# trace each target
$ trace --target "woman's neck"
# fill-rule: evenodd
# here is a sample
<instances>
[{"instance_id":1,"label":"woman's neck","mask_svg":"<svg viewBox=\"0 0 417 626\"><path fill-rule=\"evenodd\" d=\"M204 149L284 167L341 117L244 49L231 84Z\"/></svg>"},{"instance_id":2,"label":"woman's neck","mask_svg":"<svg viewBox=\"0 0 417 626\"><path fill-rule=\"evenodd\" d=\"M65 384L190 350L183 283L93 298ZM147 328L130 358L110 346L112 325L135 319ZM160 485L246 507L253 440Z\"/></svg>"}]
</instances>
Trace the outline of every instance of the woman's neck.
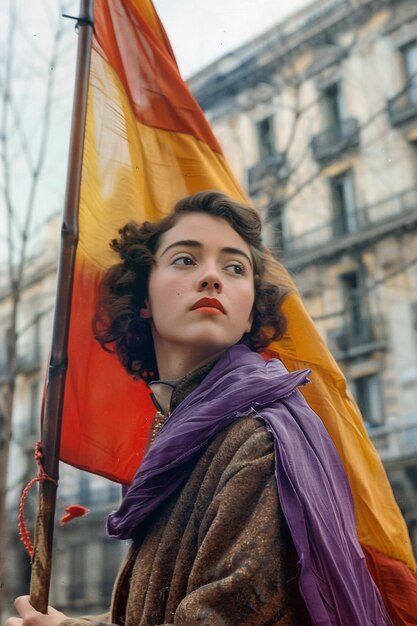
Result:
<instances>
[{"instance_id":1,"label":"woman's neck","mask_svg":"<svg viewBox=\"0 0 417 626\"><path fill-rule=\"evenodd\" d=\"M200 354L192 354L188 351L183 354L173 351L166 352L156 349L156 357L158 369L158 375L160 380L176 380L182 378L191 372L203 366L211 361L220 357L224 350L216 351L203 356Z\"/></svg>"}]
</instances>

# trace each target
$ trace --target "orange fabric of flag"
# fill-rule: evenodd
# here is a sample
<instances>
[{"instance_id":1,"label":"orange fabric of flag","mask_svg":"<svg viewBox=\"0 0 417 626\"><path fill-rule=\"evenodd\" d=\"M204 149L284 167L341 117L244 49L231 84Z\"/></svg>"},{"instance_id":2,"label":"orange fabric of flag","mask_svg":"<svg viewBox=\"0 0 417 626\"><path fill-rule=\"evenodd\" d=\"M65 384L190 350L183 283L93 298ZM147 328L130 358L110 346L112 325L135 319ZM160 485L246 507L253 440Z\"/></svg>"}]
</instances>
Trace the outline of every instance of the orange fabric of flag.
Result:
<instances>
[{"instance_id":1,"label":"orange fabric of flag","mask_svg":"<svg viewBox=\"0 0 417 626\"><path fill-rule=\"evenodd\" d=\"M68 352L69 362L65 390L61 458L65 462L126 484L130 482L141 460L154 411L145 384L131 379L114 355L103 351L93 336L91 323L97 303L98 286L104 271L119 260L109 247L119 228L130 220L158 219L169 212L176 200L191 193L206 189L217 189L245 203L245 195L231 172L202 112L179 73L169 42L150 0L108 0L95 2L94 17L95 25L90 70L88 105L79 213L79 240L76 257ZM273 280L294 287L283 307L289 322L286 337L270 346L267 356L278 355L290 370L308 367L313 370L312 381L303 391L309 403L323 421L337 448L347 471L354 499L359 539L365 547L371 571L382 588L389 589L384 598L396 625L410 624L402 607L408 605L417 615L417 587L413 572L416 567L405 523L396 504L382 465L368 437L358 410L346 387L346 381L307 314L287 272L270 257L270 272ZM395 563L396 585L385 584L390 575L389 562Z\"/></svg>"}]
</instances>

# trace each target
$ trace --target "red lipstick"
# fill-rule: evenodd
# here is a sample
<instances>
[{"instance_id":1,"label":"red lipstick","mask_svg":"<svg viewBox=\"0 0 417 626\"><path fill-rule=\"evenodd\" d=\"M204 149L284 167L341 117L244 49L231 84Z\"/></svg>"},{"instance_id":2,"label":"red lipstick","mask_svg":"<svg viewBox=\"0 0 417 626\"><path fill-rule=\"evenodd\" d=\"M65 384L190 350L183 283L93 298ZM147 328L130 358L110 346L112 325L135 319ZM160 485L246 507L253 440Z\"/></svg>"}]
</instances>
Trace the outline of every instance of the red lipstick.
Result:
<instances>
[{"instance_id":1,"label":"red lipstick","mask_svg":"<svg viewBox=\"0 0 417 626\"><path fill-rule=\"evenodd\" d=\"M195 302L191 308L191 310L202 309L202 308L210 310L211 309L217 310L224 314L226 313L224 308L222 304L217 299L213 298L209 298L205 297Z\"/></svg>"}]
</instances>

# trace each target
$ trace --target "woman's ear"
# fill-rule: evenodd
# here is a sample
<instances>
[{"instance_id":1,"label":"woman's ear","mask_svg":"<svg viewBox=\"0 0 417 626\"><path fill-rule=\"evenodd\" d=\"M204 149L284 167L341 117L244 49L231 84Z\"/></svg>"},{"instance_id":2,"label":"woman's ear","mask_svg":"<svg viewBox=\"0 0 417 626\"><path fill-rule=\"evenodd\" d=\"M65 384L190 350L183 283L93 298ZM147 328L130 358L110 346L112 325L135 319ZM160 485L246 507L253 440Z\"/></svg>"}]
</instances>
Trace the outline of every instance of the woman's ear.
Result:
<instances>
[{"instance_id":1,"label":"woman's ear","mask_svg":"<svg viewBox=\"0 0 417 626\"><path fill-rule=\"evenodd\" d=\"M150 319L152 316L150 306L148 301L146 298L145 302L145 306L139 309L139 314L140 318L145 319Z\"/></svg>"}]
</instances>

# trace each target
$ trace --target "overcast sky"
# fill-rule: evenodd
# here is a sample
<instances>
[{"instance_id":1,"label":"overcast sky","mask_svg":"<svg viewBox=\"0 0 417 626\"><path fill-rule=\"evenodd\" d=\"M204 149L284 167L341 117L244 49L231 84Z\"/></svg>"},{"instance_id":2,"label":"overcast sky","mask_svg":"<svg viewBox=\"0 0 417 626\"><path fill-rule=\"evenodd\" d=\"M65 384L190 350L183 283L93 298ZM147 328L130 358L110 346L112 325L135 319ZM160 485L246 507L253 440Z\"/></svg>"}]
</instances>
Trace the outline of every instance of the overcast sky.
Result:
<instances>
[{"instance_id":1,"label":"overcast sky","mask_svg":"<svg viewBox=\"0 0 417 626\"><path fill-rule=\"evenodd\" d=\"M184 78L189 76L219 57L244 43L280 21L289 14L308 4L308 0L154 0L154 4L169 37Z\"/></svg>"}]
</instances>

